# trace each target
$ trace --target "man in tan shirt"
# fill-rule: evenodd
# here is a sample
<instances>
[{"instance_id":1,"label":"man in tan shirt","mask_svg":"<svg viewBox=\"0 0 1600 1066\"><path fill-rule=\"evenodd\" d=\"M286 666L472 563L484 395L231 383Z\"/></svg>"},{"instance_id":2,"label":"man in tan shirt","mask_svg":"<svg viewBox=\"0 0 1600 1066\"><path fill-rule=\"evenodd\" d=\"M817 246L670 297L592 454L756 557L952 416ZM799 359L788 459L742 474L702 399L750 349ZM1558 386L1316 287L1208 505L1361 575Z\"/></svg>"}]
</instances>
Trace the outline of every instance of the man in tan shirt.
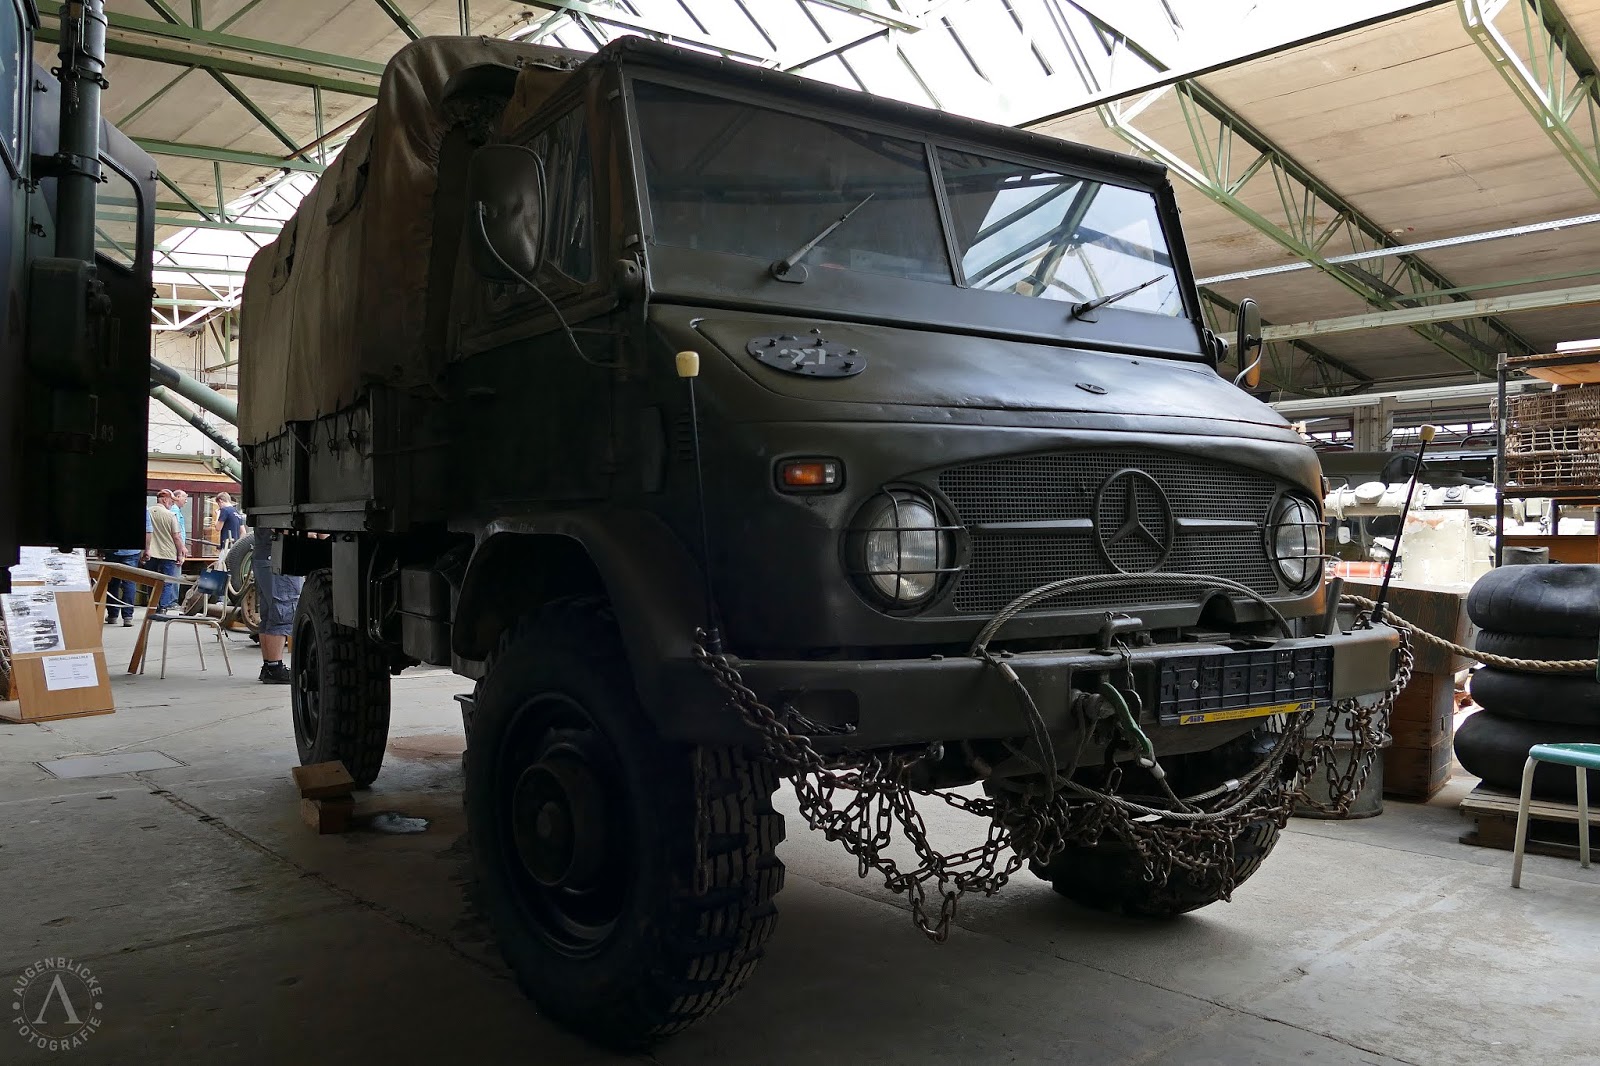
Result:
<instances>
[{"instance_id":1,"label":"man in tan shirt","mask_svg":"<svg viewBox=\"0 0 1600 1066\"><path fill-rule=\"evenodd\" d=\"M147 509L146 526L146 541L143 556L147 567L175 579L179 576L184 555L184 545L177 520L170 509L173 502L173 493L166 488L158 491L156 503ZM178 603L178 585L174 579L164 586L158 612L166 612Z\"/></svg>"}]
</instances>

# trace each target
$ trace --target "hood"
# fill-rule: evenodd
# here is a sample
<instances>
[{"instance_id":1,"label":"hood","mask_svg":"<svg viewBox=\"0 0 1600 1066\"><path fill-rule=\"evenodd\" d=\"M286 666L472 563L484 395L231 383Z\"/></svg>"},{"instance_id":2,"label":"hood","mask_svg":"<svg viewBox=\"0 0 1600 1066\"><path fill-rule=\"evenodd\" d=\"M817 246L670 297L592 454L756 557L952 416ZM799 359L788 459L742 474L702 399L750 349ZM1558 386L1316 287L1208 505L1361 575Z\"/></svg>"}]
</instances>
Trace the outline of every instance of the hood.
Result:
<instances>
[{"instance_id":1,"label":"hood","mask_svg":"<svg viewBox=\"0 0 1600 1066\"><path fill-rule=\"evenodd\" d=\"M1275 427L1289 425L1278 413L1220 377L1207 364L1153 356L1117 354L1019 341L904 328L719 311L695 321L694 328L763 389L782 396L815 402L1169 417L1197 417ZM858 371L843 377L809 376L766 365L751 353L749 345L780 337L796 338L790 348L824 346L832 352L854 350ZM657 308L665 320L677 317L668 308Z\"/></svg>"}]
</instances>

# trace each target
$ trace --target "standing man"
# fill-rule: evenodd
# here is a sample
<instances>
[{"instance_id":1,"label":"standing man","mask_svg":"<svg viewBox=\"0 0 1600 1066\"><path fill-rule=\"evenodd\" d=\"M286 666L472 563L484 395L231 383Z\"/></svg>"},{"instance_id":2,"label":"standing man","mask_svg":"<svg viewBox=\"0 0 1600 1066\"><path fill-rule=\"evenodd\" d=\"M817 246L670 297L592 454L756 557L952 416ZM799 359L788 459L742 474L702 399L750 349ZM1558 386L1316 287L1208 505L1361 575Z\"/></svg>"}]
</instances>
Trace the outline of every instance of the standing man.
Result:
<instances>
[{"instance_id":1,"label":"standing man","mask_svg":"<svg viewBox=\"0 0 1600 1066\"><path fill-rule=\"evenodd\" d=\"M304 578L277 574L272 567L270 530L255 529L252 558L260 617L259 636L263 662L259 680L267 684L289 684L291 680L290 670L284 659L287 639L292 632L294 615Z\"/></svg>"},{"instance_id":2,"label":"standing man","mask_svg":"<svg viewBox=\"0 0 1600 1066\"><path fill-rule=\"evenodd\" d=\"M156 613L164 614L178 603L178 587L176 580L181 571L181 564L185 556L179 524L172 511L173 493L167 489L161 489L157 495L157 502L147 509L146 526L146 539L143 557L149 568L175 579L165 583Z\"/></svg>"},{"instance_id":3,"label":"standing man","mask_svg":"<svg viewBox=\"0 0 1600 1066\"><path fill-rule=\"evenodd\" d=\"M133 581L124 579L113 579L107 584L106 613L105 625L114 625L120 616L122 627L131 627L133 610L136 601L137 587ZM102 551L102 557L108 561L133 567L140 566L142 553L140 549Z\"/></svg>"},{"instance_id":4,"label":"standing man","mask_svg":"<svg viewBox=\"0 0 1600 1066\"><path fill-rule=\"evenodd\" d=\"M214 528L219 534L219 556L225 553L228 547L240 538L244 523L244 518L232 501L231 495L226 492L221 492L216 495L218 511L214 521Z\"/></svg>"},{"instance_id":5,"label":"standing man","mask_svg":"<svg viewBox=\"0 0 1600 1066\"><path fill-rule=\"evenodd\" d=\"M188 495L185 490L180 489L173 491L171 509L178 523L180 542L183 549L183 554L182 558L186 558L190 552L190 542L188 537L187 524Z\"/></svg>"}]
</instances>

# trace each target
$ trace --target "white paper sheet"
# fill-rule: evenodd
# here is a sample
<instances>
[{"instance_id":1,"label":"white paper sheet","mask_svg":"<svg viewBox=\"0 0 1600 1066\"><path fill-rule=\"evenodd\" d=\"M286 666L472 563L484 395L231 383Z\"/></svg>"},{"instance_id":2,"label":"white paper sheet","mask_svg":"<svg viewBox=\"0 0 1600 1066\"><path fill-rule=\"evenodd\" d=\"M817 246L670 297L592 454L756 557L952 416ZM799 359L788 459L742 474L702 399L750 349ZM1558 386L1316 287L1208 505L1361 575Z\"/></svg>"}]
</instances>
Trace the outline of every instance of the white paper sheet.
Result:
<instances>
[{"instance_id":1,"label":"white paper sheet","mask_svg":"<svg viewBox=\"0 0 1600 1066\"><path fill-rule=\"evenodd\" d=\"M86 552L81 548L65 555L49 547L23 546L19 552L19 563L10 568L13 583L42 583L57 591L88 591L92 588L88 573Z\"/></svg>"},{"instance_id":2,"label":"white paper sheet","mask_svg":"<svg viewBox=\"0 0 1600 1066\"><path fill-rule=\"evenodd\" d=\"M64 650L66 646L54 590L44 589L25 589L0 597L9 645L13 655Z\"/></svg>"},{"instance_id":3,"label":"white paper sheet","mask_svg":"<svg viewBox=\"0 0 1600 1066\"><path fill-rule=\"evenodd\" d=\"M98 682L95 657L92 653L52 656L42 660L46 688L51 691L95 687Z\"/></svg>"}]
</instances>

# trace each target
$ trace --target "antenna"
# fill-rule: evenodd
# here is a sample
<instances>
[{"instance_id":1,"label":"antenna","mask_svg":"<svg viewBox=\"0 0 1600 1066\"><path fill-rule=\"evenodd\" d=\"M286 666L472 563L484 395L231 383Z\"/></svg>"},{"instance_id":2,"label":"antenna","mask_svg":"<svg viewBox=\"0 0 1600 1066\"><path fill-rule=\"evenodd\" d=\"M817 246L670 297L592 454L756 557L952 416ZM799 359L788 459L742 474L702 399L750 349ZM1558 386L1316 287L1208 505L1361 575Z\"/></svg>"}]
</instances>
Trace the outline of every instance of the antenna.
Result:
<instances>
[{"instance_id":1,"label":"antenna","mask_svg":"<svg viewBox=\"0 0 1600 1066\"><path fill-rule=\"evenodd\" d=\"M708 650L713 654L722 654L722 635L712 587L712 557L706 508L701 445L700 441L695 381L699 373L700 357L698 351L679 351L676 356L676 370L679 377L685 380L689 396L691 443L695 471L697 506L700 529Z\"/></svg>"},{"instance_id":2,"label":"antenna","mask_svg":"<svg viewBox=\"0 0 1600 1066\"><path fill-rule=\"evenodd\" d=\"M1387 597L1395 563L1398 556L1415 489L1421 470L1427 446L1434 438L1438 428L1428 423L1419 429L1419 446L1414 467L1411 474L1401 519L1389 557L1384 576L1371 618L1372 625L1382 623L1385 614Z\"/></svg>"}]
</instances>

